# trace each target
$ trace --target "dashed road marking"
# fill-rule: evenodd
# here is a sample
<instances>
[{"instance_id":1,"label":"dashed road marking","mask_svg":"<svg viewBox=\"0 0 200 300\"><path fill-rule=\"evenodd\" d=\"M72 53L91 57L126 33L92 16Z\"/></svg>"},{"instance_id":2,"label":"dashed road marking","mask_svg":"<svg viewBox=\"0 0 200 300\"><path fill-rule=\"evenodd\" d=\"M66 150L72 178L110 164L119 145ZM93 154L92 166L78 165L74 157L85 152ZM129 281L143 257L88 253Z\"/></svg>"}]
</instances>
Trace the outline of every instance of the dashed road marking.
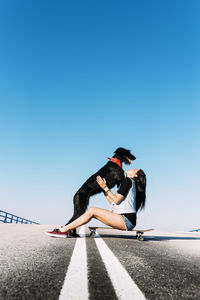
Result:
<instances>
[{"instance_id":1,"label":"dashed road marking","mask_svg":"<svg viewBox=\"0 0 200 300\"><path fill-rule=\"evenodd\" d=\"M144 295L132 279L116 257L109 248L97 232L95 238L95 240L96 244L106 268L114 288L117 296L120 300L142 300L146 299Z\"/></svg>"},{"instance_id":2,"label":"dashed road marking","mask_svg":"<svg viewBox=\"0 0 200 300\"><path fill-rule=\"evenodd\" d=\"M81 238L77 238L73 253L70 262L66 275L62 289L59 298L59 300L80 300L84 299L85 300L89 299L88 287L87 268L87 255L86 251L85 232L85 228L86 227L82 226L79 232L79 234Z\"/></svg>"}]
</instances>

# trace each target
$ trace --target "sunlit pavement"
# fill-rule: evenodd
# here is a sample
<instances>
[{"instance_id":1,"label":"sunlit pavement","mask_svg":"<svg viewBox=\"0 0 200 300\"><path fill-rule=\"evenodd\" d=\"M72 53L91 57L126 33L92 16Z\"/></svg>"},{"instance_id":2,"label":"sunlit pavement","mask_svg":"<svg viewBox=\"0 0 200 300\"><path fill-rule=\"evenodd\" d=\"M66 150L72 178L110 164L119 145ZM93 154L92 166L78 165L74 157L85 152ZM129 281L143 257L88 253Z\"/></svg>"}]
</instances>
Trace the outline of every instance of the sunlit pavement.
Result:
<instances>
[{"instance_id":1,"label":"sunlit pavement","mask_svg":"<svg viewBox=\"0 0 200 300\"><path fill-rule=\"evenodd\" d=\"M106 299L200 299L200 233L165 232L155 231L146 233L144 242L140 242L136 240L134 233L115 230L102 229L98 230L99 235L94 238L89 237L89 231L87 226L80 238L52 238L45 235L46 231L54 229L57 225L40 225L0 224L0 300L23 299Z\"/></svg>"}]
</instances>

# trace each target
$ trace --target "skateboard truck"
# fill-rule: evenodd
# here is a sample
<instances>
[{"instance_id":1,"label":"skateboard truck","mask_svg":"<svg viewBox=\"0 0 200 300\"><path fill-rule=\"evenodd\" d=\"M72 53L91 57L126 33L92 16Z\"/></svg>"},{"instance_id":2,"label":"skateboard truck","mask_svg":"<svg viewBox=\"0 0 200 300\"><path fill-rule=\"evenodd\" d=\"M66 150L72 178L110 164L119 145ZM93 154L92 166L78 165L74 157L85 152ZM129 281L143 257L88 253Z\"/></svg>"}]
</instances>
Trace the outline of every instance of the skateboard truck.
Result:
<instances>
[{"instance_id":1,"label":"skateboard truck","mask_svg":"<svg viewBox=\"0 0 200 300\"><path fill-rule=\"evenodd\" d=\"M89 227L90 233L90 237L93 237L94 239L96 232L96 228L94 227Z\"/></svg>"}]
</instances>

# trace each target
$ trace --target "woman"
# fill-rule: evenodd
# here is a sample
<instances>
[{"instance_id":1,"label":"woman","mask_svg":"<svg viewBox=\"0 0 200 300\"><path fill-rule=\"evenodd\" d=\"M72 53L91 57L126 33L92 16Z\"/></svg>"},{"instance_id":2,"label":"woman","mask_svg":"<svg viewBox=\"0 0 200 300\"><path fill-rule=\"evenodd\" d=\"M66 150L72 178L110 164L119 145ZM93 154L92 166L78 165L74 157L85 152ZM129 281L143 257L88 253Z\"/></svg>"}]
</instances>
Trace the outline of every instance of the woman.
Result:
<instances>
[{"instance_id":1,"label":"woman","mask_svg":"<svg viewBox=\"0 0 200 300\"><path fill-rule=\"evenodd\" d=\"M103 190L108 202L112 205L113 211L108 210L95 207L91 207L85 213L75 220L67 225L60 228L46 233L47 235L55 237L67 237L69 231L89 222L93 218L95 218L103 223L116 229L125 230L132 230L136 225L136 214L139 209L143 209L145 205L146 193L145 195L146 185L146 176L142 169L130 169L126 171L126 176L119 188L115 196L106 185L106 180L97 175L96 180Z\"/></svg>"}]
</instances>

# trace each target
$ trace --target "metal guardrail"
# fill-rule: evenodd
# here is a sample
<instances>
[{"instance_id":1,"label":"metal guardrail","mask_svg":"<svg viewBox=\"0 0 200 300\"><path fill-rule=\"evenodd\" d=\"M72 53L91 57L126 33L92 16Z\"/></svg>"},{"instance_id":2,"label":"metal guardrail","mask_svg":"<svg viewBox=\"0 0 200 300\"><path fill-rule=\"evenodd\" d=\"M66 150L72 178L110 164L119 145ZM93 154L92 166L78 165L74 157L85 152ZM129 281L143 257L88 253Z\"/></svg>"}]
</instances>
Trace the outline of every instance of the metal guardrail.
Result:
<instances>
[{"instance_id":1,"label":"metal guardrail","mask_svg":"<svg viewBox=\"0 0 200 300\"><path fill-rule=\"evenodd\" d=\"M2 210L0 210L0 224L1 222L5 223L9 223L24 224L39 224L39 223L23 218L12 214L4 211Z\"/></svg>"}]
</instances>

